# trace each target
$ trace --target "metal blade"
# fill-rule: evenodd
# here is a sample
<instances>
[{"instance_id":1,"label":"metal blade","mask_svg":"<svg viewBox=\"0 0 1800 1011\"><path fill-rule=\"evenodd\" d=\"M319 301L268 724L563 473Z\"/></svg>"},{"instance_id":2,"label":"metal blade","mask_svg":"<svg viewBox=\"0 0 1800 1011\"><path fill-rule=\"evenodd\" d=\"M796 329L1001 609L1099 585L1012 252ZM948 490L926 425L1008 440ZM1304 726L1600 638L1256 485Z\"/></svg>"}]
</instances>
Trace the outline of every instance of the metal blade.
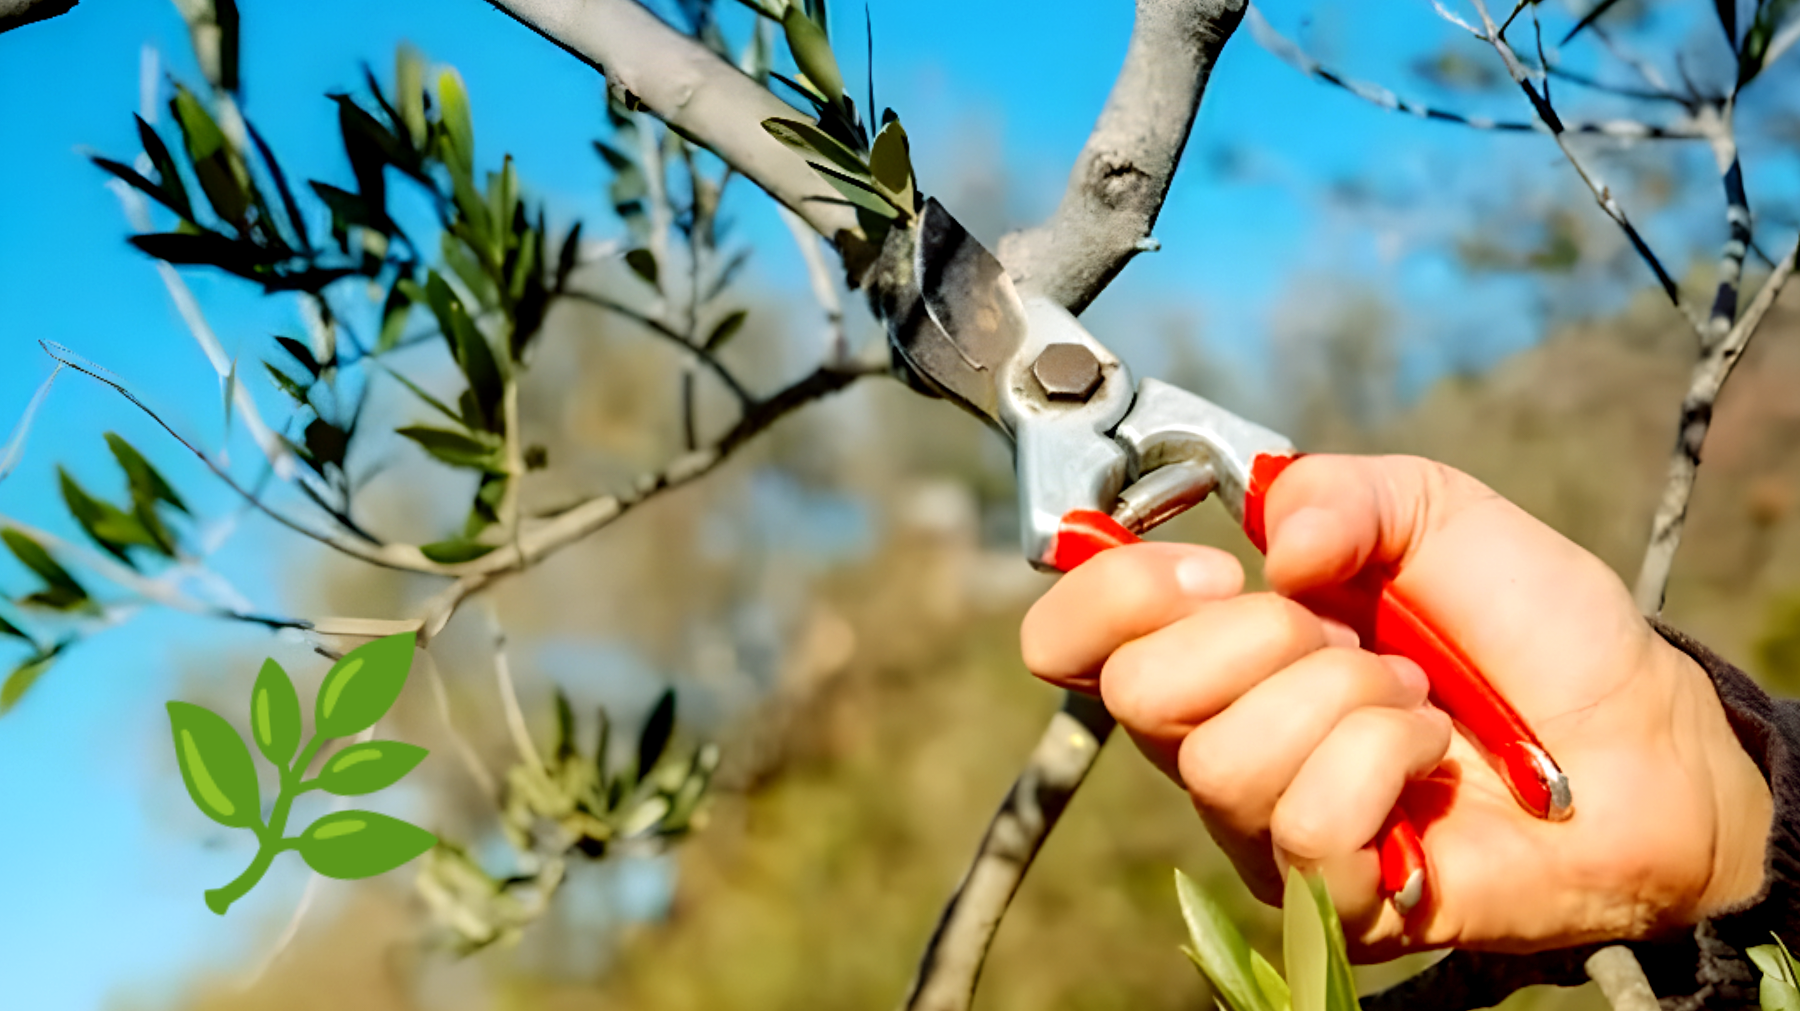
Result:
<instances>
[{"instance_id":1,"label":"metal blade","mask_svg":"<svg viewBox=\"0 0 1800 1011\"><path fill-rule=\"evenodd\" d=\"M921 297L931 324L903 328L894 333L896 345L909 362L928 379L998 425L999 388L1008 364L1020 351L1028 335L1024 308L1002 265L933 198L922 213L915 255Z\"/></svg>"}]
</instances>

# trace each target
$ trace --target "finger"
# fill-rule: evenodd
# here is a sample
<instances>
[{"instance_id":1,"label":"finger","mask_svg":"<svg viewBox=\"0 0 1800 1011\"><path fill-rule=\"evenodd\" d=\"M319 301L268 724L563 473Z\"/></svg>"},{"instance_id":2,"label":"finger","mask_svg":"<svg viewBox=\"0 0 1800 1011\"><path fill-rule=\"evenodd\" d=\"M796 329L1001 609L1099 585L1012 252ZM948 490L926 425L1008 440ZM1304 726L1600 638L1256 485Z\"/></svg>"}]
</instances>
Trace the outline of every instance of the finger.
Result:
<instances>
[{"instance_id":1,"label":"finger","mask_svg":"<svg viewBox=\"0 0 1800 1011\"><path fill-rule=\"evenodd\" d=\"M1143 543L1105 551L1061 578L1029 611L1021 627L1021 649L1027 668L1038 677L1067 688L1092 692L1105 659L1121 646L1186 616L1203 604L1233 596L1243 588L1243 569L1232 555L1211 547L1164 543Z\"/></svg>"},{"instance_id":2,"label":"finger","mask_svg":"<svg viewBox=\"0 0 1800 1011\"><path fill-rule=\"evenodd\" d=\"M1100 694L1110 713L1141 743L1154 742L1161 755L1146 751L1165 771L1174 771L1173 754L1189 731L1226 708L1255 685L1303 657L1328 645L1335 633L1303 606L1275 594L1257 593L1203 604L1182 619L1120 647L1105 661L1099 681Z\"/></svg>"},{"instance_id":3,"label":"finger","mask_svg":"<svg viewBox=\"0 0 1800 1011\"><path fill-rule=\"evenodd\" d=\"M1378 833L1408 780L1428 773L1443 759L1451 740L1451 721L1444 713L1429 706L1410 708L1366 707L1346 715L1307 759L1275 806L1268 826L1273 844L1290 862L1311 863L1350 853L1367 845Z\"/></svg>"},{"instance_id":4,"label":"finger","mask_svg":"<svg viewBox=\"0 0 1800 1011\"><path fill-rule=\"evenodd\" d=\"M1275 807L1307 762L1347 716L1369 707L1413 708L1424 702L1430 686L1417 666L1396 658L1382 658L1358 649L1328 648L1309 654L1248 689L1226 709L1184 736L1172 757L1180 778L1199 807L1214 812L1214 823L1244 836L1258 836L1269 828Z\"/></svg>"},{"instance_id":5,"label":"finger","mask_svg":"<svg viewBox=\"0 0 1800 1011\"><path fill-rule=\"evenodd\" d=\"M1266 575L1272 588L1291 595L1344 582L1372 563L1398 568L1442 517L1475 497L1491 497L1492 493L1473 479L1434 462L1414 457L1319 456L1305 456L1283 471L1266 500L1265 525L1268 532Z\"/></svg>"}]
</instances>

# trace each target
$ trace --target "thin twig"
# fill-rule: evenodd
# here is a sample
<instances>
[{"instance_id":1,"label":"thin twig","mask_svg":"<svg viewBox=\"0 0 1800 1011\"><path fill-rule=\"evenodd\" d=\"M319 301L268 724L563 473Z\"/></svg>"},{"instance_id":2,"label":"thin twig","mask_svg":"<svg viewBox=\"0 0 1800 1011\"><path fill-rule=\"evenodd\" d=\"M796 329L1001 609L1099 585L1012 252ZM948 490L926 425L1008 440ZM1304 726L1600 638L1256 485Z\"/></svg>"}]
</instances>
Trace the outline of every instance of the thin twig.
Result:
<instances>
[{"instance_id":1,"label":"thin twig","mask_svg":"<svg viewBox=\"0 0 1800 1011\"><path fill-rule=\"evenodd\" d=\"M580 291L565 291L559 296L624 316L642 325L656 335L679 346L687 355L703 364L721 380L742 404L754 403L755 399L728 368L711 353L687 339L679 332L653 316L602 296Z\"/></svg>"},{"instance_id":2,"label":"thin twig","mask_svg":"<svg viewBox=\"0 0 1800 1011\"><path fill-rule=\"evenodd\" d=\"M1635 584L1634 597L1641 611L1654 617L1661 612L1674 557L1679 546L1705 440L1709 430L1716 397L1770 308L1795 270L1799 243L1772 270L1748 307L1723 338L1706 347L1691 374L1689 387L1682 403L1676 444L1654 521L1650 540Z\"/></svg>"},{"instance_id":3,"label":"thin twig","mask_svg":"<svg viewBox=\"0 0 1800 1011\"><path fill-rule=\"evenodd\" d=\"M28 403L5 446L0 448L0 481L4 481L12 472L22 455L26 441L38 411L64 366L59 363L40 385Z\"/></svg>"},{"instance_id":4,"label":"thin twig","mask_svg":"<svg viewBox=\"0 0 1800 1011\"><path fill-rule=\"evenodd\" d=\"M806 267L814 297L824 312L827 324L827 335L824 359L828 364L849 360L849 346L845 328L842 304L839 298L833 274L820 248L818 237L800 217L784 208L778 208L795 241Z\"/></svg>"},{"instance_id":5,"label":"thin twig","mask_svg":"<svg viewBox=\"0 0 1800 1011\"><path fill-rule=\"evenodd\" d=\"M531 738L517 693L506 650L507 637L497 612L490 600L488 613L493 629L493 664L496 683L507 728L521 760L541 776L548 776L542 757Z\"/></svg>"},{"instance_id":6,"label":"thin twig","mask_svg":"<svg viewBox=\"0 0 1800 1011\"><path fill-rule=\"evenodd\" d=\"M1660 1011L1660 1005L1636 957L1629 948L1617 944L1600 949L1587 959L1584 965L1590 976L1598 986L1614 1011Z\"/></svg>"}]
</instances>

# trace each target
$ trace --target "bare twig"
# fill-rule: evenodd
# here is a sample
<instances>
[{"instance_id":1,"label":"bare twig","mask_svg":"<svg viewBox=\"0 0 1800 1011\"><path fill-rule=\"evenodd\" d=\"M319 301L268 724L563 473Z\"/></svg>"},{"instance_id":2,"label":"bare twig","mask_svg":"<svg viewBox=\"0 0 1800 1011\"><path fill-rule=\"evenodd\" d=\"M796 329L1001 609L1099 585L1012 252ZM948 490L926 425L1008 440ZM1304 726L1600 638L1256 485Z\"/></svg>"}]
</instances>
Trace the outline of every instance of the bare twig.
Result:
<instances>
[{"instance_id":1,"label":"bare twig","mask_svg":"<svg viewBox=\"0 0 1800 1011\"><path fill-rule=\"evenodd\" d=\"M16 466L22 453L37 412L46 398L55 380L59 376L63 366L59 363L46 378L31 398L4 447L0 447L0 481L4 481Z\"/></svg>"},{"instance_id":2,"label":"bare twig","mask_svg":"<svg viewBox=\"0 0 1800 1011\"><path fill-rule=\"evenodd\" d=\"M754 403L755 399L743 386L732 372L710 352L697 345L679 332L655 317L605 297L581 291L565 291L559 296L629 318L658 336L678 346L686 355L702 364L725 384L742 405Z\"/></svg>"},{"instance_id":3,"label":"bare twig","mask_svg":"<svg viewBox=\"0 0 1800 1011\"><path fill-rule=\"evenodd\" d=\"M1073 168L1062 202L1048 222L1002 239L998 253L1013 277L1079 314L1136 254L1158 248L1151 236L1215 61L1244 14L1246 0L1138 0L1134 28L1123 67L1104 108Z\"/></svg>"},{"instance_id":4,"label":"bare twig","mask_svg":"<svg viewBox=\"0 0 1800 1011\"><path fill-rule=\"evenodd\" d=\"M507 637L497 613L490 603L488 613L493 629L493 666L503 712L508 730L521 761L542 776L547 775L542 756L532 739L520 704L506 649Z\"/></svg>"},{"instance_id":5,"label":"bare twig","mask_svg":"<svg viewBox=\"0 0 1800 1011\"><path fill-rule=\"evenodd\" d=\"M1710 426L1714 404L1721 389L1766 314L1793 273L1800 250L1799 243L1775 267L1743 314L1724 336L1705 347L1693 371L1681 407L1677 440L1664 489L1653 523L1651 536L1633 594L1642 612L1655 617L1661 611L1674 556L1679 546L1704 442Z\"/></svg>"},{"instance_id":6,"label":"bare twig","mask_svg":"<svg viewBox=\"0 0 1800 1011\"><path fill-rule=\"evenodd\" d=\"M785 208L780 208L782 218L789 228L807 268L809 279L814 296L825 314L827 323L827 336L824 359L828 363L839 363L849 360L849 346L844 322L843 309L832 273L819 246L818 238L800 217Z\"/></svg>"},{"instance_id":7,"label":"bare twig","mask_svg":"<svg viewBox=\"0 0 1800 1011\"><path fill-rule=\"evenodd\" d=\"M1599 987L1614 1011L1659 1011L1660 1005L1636 957L1630 949L1618 944L1600 949L1586 960L1585 967L1591 977Z\"/></svg>"},{"instance_id":8,"label":"bare twig","mask_svg":"<svg viewBox=\"0 0 1800 1011\"><path fill-rule=\"evenodd\" d=\"M701 44L672 28L635 0L490 0L494 6L606 75L612 86L630 95L685 136L709 149L829 238L858 230L855 214L817 173L764 130L760 123L770 117L807 118Z\"/></svg>"},{"instance_id":9,"label":"bare twig","mask_svg":"<svg viewBox=\"0 0 1800 1011\"><path fill-rule=\"evenodd\" d=\"M1500 34L1484 0L1471 0L1486 30L1488 40L1517 84L1526 96L1537 115L1553 136L1564 155L1590 190L1599 206L1619 226L1641 258L1650 268L1673 305L1685 315L1689 311L1682 301L1677 284L1639 232L1598 172L1584 161L1571 146L1568 129L1551 104L1546 94L1541 94L1509 45Z\"/></svg>"},{"instance_id":10,"label":"bare twig","mask_svg":"<svg viewBox=\"0 0 1800 1011\"><path fill-rule=\"evenodd\" d=\"M1041 845L1092 766L1115 723L1096 698L1069 692L1060 711L1053 717L990 825L967 872L943 911L904 1006L907 1011L959 1011L969 1008L985 957L1002 918Z\"/></svg>"}]
</instances>

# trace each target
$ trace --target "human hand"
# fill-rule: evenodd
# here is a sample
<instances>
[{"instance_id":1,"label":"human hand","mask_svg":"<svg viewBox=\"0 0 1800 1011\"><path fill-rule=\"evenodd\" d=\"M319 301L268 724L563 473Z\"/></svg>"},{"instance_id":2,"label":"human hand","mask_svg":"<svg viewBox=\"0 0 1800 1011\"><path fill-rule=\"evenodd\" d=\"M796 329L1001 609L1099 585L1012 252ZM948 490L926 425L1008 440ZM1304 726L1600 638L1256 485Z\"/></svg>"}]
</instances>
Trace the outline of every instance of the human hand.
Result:
<instances>
[{"instance_id":1,"label":"human hand","mask_svg":"<svg viewBox=\"0 0 1800 1011\"><path fill-rule=\"evenodd\" d=\"M1648 627L1619 578L1594 557L1465 474L1421 459L1307 456L1288 468L1268 495L1266 578L1274 593L1240 594L1244 575L1231 555L1200 546L1147 543L1106 551L1062 578L1028 613L1021 633L1026 665L1044 680L1099 696L1147 756L1188 791L1209 830L1260 899L1279 902L1282 863L1316 866L1325 873L1356 955L1367 960L1441 946L1524 952L1648 934L1694 922L1758 892L1772 804L1765 781L1736 739L1706 673ZM1412 661L1363 651L1353 630L1321 615L1388 578L1442 631L1455 640L1536 732L1572 782L1576 814L1565 823L1542 822L1519 807L1501 780L1428 698L1425 674ZM1398 800L1421 830L1431 881L1424 902L1404 919L1380 898L1378 861L1369 844Z\"/></svg>"}]
</instances>

